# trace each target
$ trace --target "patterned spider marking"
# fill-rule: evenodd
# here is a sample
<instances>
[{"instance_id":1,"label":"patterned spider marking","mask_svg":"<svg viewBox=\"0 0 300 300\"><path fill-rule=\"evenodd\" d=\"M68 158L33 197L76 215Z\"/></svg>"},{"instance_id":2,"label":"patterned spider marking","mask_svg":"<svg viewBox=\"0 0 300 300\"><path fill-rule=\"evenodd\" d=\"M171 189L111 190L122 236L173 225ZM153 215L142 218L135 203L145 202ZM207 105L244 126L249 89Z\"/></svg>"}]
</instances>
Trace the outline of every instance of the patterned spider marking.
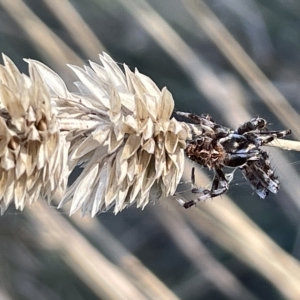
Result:
<instances>
[{"instance_id":1,"label":"patterned spider marking","mask_svg":"<svg viewBox=\"0 0 300 300\"><path fill-rule=\"evenodd\" d=\"M269 194L269 191L275 194L279 191L279 182L278 177L274 175L274 171L271 167L269 157L266 152L261 150L260 157L257 161L250 161L246 164L240 168L244 176L258 195L263 199Z\"/></svg>"}]
</instances>

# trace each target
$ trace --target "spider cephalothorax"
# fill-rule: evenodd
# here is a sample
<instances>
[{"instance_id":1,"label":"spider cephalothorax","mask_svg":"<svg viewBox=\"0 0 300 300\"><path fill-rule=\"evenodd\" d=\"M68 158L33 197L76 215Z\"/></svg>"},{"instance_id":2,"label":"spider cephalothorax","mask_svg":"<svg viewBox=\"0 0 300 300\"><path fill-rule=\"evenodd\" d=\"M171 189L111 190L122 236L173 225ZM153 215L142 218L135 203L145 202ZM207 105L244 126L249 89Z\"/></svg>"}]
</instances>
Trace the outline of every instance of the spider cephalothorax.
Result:
<instances>
[{"instance_id":1,"label":"spider cephalothorax","mask_svg":"<svg viewBox=\"0 0 300 300\"><path fill-rule=\"evenodd\" d=\"M277 131L269 131L267 128L267 121L261 118L254 118L240 126L237 130L231 130L224 126L215 123L209 115L198 115L180 112L176 114L189 118L194 121L190 126L193 133L192 138L187 144L185 151L188 157L192 160L203 166L213 170L215 174L212 185L211 190L204 190L196 188L191 189L195 193L199 193L198 199L182 203L185 208L192 206L198 201L204 200L211 197L215 197L224 193L228 190L229 184L232 179L231 173L225 173L225 167L241 169L243 174L255 191L261 198L265 198L269 192L277 193L279 186L279 182L270 165L268 154L259 147L266 145L275 139L283 137L291 133L291 130ZM192 183L194 186L194 170L192 170Z\"/></svg>"}]
</instances>

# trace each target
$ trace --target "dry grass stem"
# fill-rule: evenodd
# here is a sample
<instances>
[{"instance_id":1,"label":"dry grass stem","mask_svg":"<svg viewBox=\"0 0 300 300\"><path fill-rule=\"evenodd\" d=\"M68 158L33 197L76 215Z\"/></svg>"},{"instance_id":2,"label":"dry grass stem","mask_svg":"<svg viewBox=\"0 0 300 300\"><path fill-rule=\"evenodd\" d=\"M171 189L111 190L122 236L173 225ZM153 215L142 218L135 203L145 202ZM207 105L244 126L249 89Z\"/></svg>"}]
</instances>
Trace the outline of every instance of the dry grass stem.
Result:
<instances>
[{"instance_id":1,"label":"dry grass stem","mask_svg":"<svg viewBox=\"0 0 300 300\"><path fill-rule=\"evenodd\" d=\"M300 139L300 132L298 124L300 123L300 118L297 112L263 73L246 53L239 44L205 3L201 0L196 2L192 0L182 0L186 8L194 18L201 28L227 58L248 83L252 87L265 103L268 107L280 120L284 120L287 127L291 128L297 139Z\"/></svg>"},{"instance_id":2,"label":"dry grass stem","mask_svg":"<svg viewBox=\"0 0 300 300\"><path fill-rule=\"evenodd\" d=\"M188 225L181 214L173 206L168 207L168 210L164 209L161 210L153 209L153 212L171 237L174 242L185 256L190 260L193 265L197 267L202 274L225 295L230 299L239 299L242 294L244 299L254 300L258 298L243 286L235 276L221 264L210 254L208 249L203 245L196 235Z\"/></svg>"},{"instance_id":3,"label":"dry grass stem","mask_svg":"<svg viewBox=\"0 0 300 300\"><path fill-rule=\"evenodd\" d=\"M51 209L41 201L35 204L34 210L28 210L32 219L37 224L37 228L43 228L40 232L44 233L41 237L41 244L49 249L60 252L63 260L77 275L84 282L101 298L118 300L121 299L148 299L127 277L122 271L110 262L100 253L82 236L61 216L56 214L51 213Z\"/></svg>"},{"instance_id":4,"label":"dry grass stem","mask_svg":"<svg viewBox=\"0 0 300 300\"><path fill-rule=\"evenodd\" d=\"M105 253L109 253L109 257L126 275L142 291L151 299L172 300L178 300L178 297L157 277L135 256L122 245L104 226L100 221L94 218L81 218L75 214L71 218L76 224L83 231L85 235L91 238L98 244L100 249L105 249Z\"/></svg>"},{"instance_id":5,"label":"dry grass stem","mask_svg":"<svg viewBox=\"0 0 300 300\"><path fill-rule=\"evenodd\" d=\"M12 1L8 0L0 0L1 7L7 11L17 24L21 25L20 26L29 38L36 47L37 51L50 62L52 66L56 66L58 68L62 67L61 63L66 61L81 65L82 61L76 53L61 39L50 30L33 12L23 1L19 0Z\"/></svg>"},{"instance_id":6,"label":"dry grass stem","mask_svg":"<svg viewBox=\"0 0 300 300\"><path fill-rule=\"evenodd\" d=\"M56 16L66 29L69 34L82 50L88 58L96 58L100 52L105 51L105 48L97 38L96 36L68 0L46 0L45 3L51 10ZM74 30L75 27L78 30Z\"/></svg>"},{"instance_id":7,"label":"dry grass stem","mask_svg":"<svg viewBox=\"0 0 300 300\"><path fill-rule=\"evenodd\" d=\"M278 139L268 144L268 146L272 146L278 148L280 148L286 150L300 151L300 142L298 141L288 140Z\"/></svg>"}]
</instances>

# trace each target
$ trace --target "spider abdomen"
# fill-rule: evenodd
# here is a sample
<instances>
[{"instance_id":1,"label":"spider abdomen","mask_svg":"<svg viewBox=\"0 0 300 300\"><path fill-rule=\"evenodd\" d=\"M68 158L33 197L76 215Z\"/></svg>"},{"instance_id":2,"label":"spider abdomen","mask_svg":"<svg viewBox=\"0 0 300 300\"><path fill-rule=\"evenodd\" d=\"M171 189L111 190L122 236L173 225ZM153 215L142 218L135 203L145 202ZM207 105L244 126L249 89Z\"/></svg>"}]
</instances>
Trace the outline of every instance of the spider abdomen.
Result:
<instances>
[{"instance_id":1,"label":"spider abdomen","mask_svg":"<svg viewBox=\"0 0 300 300\"><path fill-rule=\"evenodd\" d=\"M210 169L222 166L224 161L225 156L225 152L223 146L218 142L216 140L206 136L204 136L191 141L189 142L185 150L186 154L189 158L197 163Z\"/></svg>"}]
</instances>

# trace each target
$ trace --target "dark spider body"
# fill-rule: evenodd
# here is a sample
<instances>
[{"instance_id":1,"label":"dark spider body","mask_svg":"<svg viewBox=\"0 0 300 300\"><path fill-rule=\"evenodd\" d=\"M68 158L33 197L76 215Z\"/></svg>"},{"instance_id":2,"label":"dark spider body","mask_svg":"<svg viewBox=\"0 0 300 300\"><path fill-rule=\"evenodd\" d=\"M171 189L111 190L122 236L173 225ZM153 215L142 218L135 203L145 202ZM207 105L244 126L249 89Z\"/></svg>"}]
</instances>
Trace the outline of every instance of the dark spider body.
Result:
<instances>
[{"instance_id":1,"label":"dark spider body","mask_svg":"<svg viewBox=\"0 0 300 300\"><path fill-rule=\"evenodd\" d=\"M276 194L279 188L279 182L278 177L274 175L274 172L271 167L268 155L265 151L261 151L260 155L258 160L254 161L250 161L246 164L240 168L245 177L250 183L256 192L261 198L265 198L268 195L269 191Z\"/></svg>"},{"instance_id":2,"label":"dark spider body","mask_svg":"<svg viewBox=\"0 0 300 300\"><path fill-rule=\"evenodd\" d=\"M211 169L218 167L222 167L224 162L225 157L225 153L223 147L220 143L213 139L209 137L200 137L196 139L189 142L185 150L188 157L192 160L203 166L205 166Z\"/></svg>"},{"instance_id":3,"label":"dark spider body","mask_svg":"<svg viewBox=\"0 0 300 300\"><path fill-rule=\"evenodd\" d=\"M200 195L197 200L181 203L186 209L199 201L218 196L226 192L232 179L232 173L225 173L224 168L228 167L241 170L244 176L258 195L263 199L271 192L276 194L279 188L279 181L271 167L268 154L259 147L266 145L275 139L284 137L290 134L292 130L276 131L269 131L267 128L267 121L261 118L254 118L240 126L237 130L233 130L215 123L209 115L204 115L198 116L193 114L178 112L177 114L193 120L195 124L189 124L193 134L192 139L187 142L187 146L185 150L187 156L192 160L203 166L213 170L215 174L212 185L211 190L205 190L194 188L191 191ZM194 168L192 171L192 184L195 185Z\"/></svg>"}]
</instances>

